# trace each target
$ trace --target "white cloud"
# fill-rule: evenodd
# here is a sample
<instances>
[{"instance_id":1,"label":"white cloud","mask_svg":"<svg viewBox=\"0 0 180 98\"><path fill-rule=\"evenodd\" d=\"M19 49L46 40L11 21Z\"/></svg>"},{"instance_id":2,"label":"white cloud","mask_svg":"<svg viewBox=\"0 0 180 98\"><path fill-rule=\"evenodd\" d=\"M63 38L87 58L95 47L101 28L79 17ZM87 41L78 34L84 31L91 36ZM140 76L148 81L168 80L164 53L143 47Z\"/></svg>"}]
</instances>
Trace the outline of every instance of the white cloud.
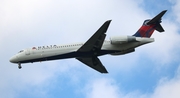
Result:
<instances>
[{"instance_id":1,"label":"white cloud","mask_svg":"<svg viewBox=\"0 0 180 98\"><path fill-rule=\"evenodd\" d=\"M180 88L180 79L176 79L174 80L175 79L171 80L163 84L156 88L155 92L154 93L151 98L171 98L169 97L175 98L179 98L180 96L180 92L179 94Z\"/></svg>"},{"instance_id":2,"label":"white cloud","mask_svg":"<svg viewBox=\"0 0 180 98\"><path fill-rule=\"evenodd\" d=\"M180 1L178 0L169 0L175 5L172 7L175 17L176 16L177 23L178 21L180 24L180 12L179 14L180 10Z\"/></svg>"},{"instance_id":3,"label":"white cloud","mask_svg":"<svg viewBox=\"0 0 180 98\"><path fill-rule=\"evenodd\" d=\"M166 65L173 61L178 61L177 57L180 55L178 55L179 51L178 48L180 48L180 46L178 45L180 42L180 35L178 34L178 30L179 30L178 26L172 22L169 21L171 20L166 20L164 19L162 24L164 29L165 29L165 32L161 33L157 32L158 31L154 32L153 37L155 38L155 42L152 43L146 46L141 48L142 54L147 55L151 58L148 59L151 59L157 63L157 64L162 65Z\"/></svg>"},{"instance_id":4,"label":"white cloud","mask_svg":"<svg viewBox=\"0 0 180 98\"><path fill-rule=\"evenodd\" d=\"M176 73L177 73L174 78L170 79L164 78L160 79L158 84L155 88L153 92L154 93L147 93L149 92L142 94L138 89L135 91L129 92L127 93L121 90L121 84L116 83L115 79L104 78L96 79L92 81L90 81L86 88L85 93L86 91L86 98L97 98L101 97L106 98L112 97L110 98L172 98L179 98L180 96L180 92L179 94L180 88L180 75L179 68ZM179 67L180 69L180 66Z\"/></svg>"},{"instance_id":5,"label":"white cloud","mask_svg":"<svg viewBox=\"0 0 180 98\"><path fill-rule=\"evenodd\" d=\"M180 96L180 92L179 94L180 88L180 76L179 78L180 74L178 73L180 73L179 69L178 69L174 78L172 79L164 79L160 80L160 82L157 86L150 98L179 98Z\"/></svg>"},{"instance_id":6,"label":"white cloud","mask_svg":"<svg viewBox=\"0 0 180 98\"><path fill-rule=\"evenodd\" d=\"M98 80L91 81L90 85L89 83L86 89L86 98L103 98L101 97L106 98L111 98L109 97L114 98L120 98L119 96L121 95L118 90L118 88L113 81L114 80L108 79L96 79Z\"/></svg>"}]
</instances>

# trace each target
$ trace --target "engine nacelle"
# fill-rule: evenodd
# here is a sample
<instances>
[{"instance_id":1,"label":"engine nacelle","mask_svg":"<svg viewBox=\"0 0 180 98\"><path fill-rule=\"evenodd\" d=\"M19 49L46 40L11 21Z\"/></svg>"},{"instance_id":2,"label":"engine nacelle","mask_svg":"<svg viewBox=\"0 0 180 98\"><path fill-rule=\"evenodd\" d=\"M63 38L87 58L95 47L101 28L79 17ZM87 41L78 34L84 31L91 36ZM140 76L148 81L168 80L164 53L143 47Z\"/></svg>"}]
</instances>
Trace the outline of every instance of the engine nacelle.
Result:
<instances>
[{"instance_id":1,"label":"engine nacelle","mask_svg":"<svg viewBox=\"0 0 180 98\"><path fill-rule=\"evenodd\" d=\"M116 37L112 37L110 38L111 44L116 45L130 42L135 42L136 41L136 37L134 36L120 36Z\"/></svg>"}]
</instances>

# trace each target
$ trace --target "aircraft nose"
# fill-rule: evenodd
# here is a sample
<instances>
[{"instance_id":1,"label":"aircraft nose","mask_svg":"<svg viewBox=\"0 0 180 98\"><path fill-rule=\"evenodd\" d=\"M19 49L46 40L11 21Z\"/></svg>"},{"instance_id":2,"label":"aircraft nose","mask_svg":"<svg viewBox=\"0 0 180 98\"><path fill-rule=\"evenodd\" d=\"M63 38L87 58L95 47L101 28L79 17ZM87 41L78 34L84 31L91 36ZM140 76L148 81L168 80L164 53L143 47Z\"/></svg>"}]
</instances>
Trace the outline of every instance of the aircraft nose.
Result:
<instances>
[{"instance_id":1,"label":"aircraft nose","mask_svg":"<svg viewBox=\"0 0 180 98\"><path fill-rule=\"evenodd\" d=\"M12 56L14 57L11 57L9 61L12 63L16 63L18 59L16 56Z\"/></svg>"}]
</instances>

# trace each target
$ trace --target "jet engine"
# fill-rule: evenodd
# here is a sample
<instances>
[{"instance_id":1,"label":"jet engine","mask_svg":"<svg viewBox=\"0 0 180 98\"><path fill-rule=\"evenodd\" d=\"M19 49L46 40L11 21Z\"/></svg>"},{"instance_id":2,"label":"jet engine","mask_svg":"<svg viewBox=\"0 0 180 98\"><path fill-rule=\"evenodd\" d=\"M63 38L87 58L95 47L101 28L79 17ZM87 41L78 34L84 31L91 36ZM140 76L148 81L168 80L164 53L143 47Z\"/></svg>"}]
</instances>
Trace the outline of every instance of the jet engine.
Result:
<instances>
[{"instance_id":1,"label":"jet engine","mask_svg":"<svg viewBox=\"0 0 180 98\"><path fill-rule=\"evenodd\" d=\"M112 37L110 38L111 44L116 45L117 45L130 42L136 42L136 37L134 36L121 36L117 37Z\"/></svg>"}]
</instances>

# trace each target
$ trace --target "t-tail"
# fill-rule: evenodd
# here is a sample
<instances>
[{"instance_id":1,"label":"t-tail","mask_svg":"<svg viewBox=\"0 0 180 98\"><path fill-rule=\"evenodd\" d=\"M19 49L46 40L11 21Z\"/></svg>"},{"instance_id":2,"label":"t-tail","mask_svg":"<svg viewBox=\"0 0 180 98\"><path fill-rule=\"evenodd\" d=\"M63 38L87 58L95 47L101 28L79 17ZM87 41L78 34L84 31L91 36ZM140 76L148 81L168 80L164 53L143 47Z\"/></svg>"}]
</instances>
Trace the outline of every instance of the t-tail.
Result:
<instances>
[{"instance_id":1,"label":"t-tail","mask_svg":"<svg viewBox=\"0 0 180 98\"><path fill-rule=\"evenodd\" d=\"M164 30L160 23L163 22L161 20L162 16L166 13L167 10L165 10L163 11L156 16L152 19L145 20L142 26L141 27L133 36L140 37L146 37L150 38L154 31L155 30L159 31L160 32L164 32Z\"/></svg>"}]
</instances>

